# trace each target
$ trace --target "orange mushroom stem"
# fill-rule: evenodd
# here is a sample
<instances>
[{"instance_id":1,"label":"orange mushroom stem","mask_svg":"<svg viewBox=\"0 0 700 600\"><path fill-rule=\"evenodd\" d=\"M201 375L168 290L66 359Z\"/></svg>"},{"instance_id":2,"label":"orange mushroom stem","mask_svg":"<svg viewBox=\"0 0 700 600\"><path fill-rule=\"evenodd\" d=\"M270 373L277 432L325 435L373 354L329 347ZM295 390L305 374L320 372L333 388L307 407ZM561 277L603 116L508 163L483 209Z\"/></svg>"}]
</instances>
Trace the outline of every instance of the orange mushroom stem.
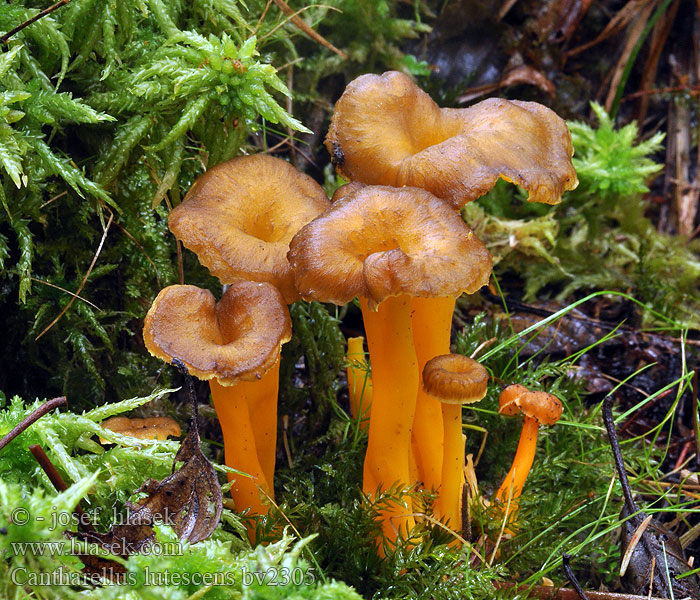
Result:
<instances>
[{"instance_id":1,"label":"orange mushroom stem","mask_svg":"<svg viewBox=\"0 0 700 600\"><path fill-rule=\"evenodd\" d=\"M362 430L368 430L373 392L373 384L368 365L363 348L364 337L358 336L347 338L347 352L346 357L348 364L346 371L351 414L354 419L359 421L359 425Z\"/></svg>"},{"instance_id":2,"label":"orange mushroom stem","mask_svg":"<svg viewBox=\"0 0 700 600\"><path fill-rule=\"evenodd\" d=\"M534 461L535 456L539 425L554 425L560 418L563 410L562 403L554 395L541 391L531 391L521 384L514 384L504 388L499 397L499 413L512 416L522 413L525 417L523 427L514 459L511 467L494 497L498 501L505 507L509 508L505 519L511 529L515 522L518 509L518 501Z\"/></svg>"},{"instance_id":3,"label":"orange mushroom stem","mask_svg":"<svg viewBox=\"0 0 700 600\"><path fill-rule=\"evenodd\" d=\"M424 488L436 490L440 487L442 479L443 447L443 409L439 401L424 390L423 371L427 362L435 356L449 353L452 316L453 316L456 298L449 296L433 298L413 298L412 303L413 314L412 319L414 345L417 355L419 372L421 377L412 432L412 447L417 469L418 477Z\"/></svg>"},{"instance_id":4,"label":"orange mushroom stem","mask_svg":"<svg viewBox=\"0 0 700 600\"><path fill-rule=\"evenodd\" d=\"M270 456L264 456L266 449L261 442L259 435L261 424L257 422L258 436L252 415L257 410L256 401L268 398L271 391L276 404L276 391L279 374L279 361L276 366L265 374L260 381L252 382L242 382L234 386L224 386L216 380L209 381L212 398L223 433L225 463L244 474L229 473L228 478L232 482L231 493L238 510L250 509L251 514L260 515L268 513L269 504L264 497L274 498L273 484L274 468L274 454L272 458L272 466L269 462Z\"/></svg>"},{"instance_id":5,"label":"orange mushroom stem","mask_svg":"<svg viewBox=\"0 0 700 600\"><path fill-rule=\"evenodd\" d=\"M249 398L248 407L258 458L269 489L269 497L274 500L274 477L276 460L279 377L280 362L279 361L258 381L241 381L238 385L241 393L243 393Z\"/></svg>"},{"instance_id":6,"label":"orange mushroom stem","mask_svg":"<svg viewBox=\"0 0 700 600\"><path fill-rule=\"evenodd\" d=\"M363 473L363 492L372 497L381 489L385 490L396 485L402 487L412 483L409 464L411 433L418 387L417 361L412 341L410 296L387 297L375 310L371 310L365 297L360 299L372 366L373 388L372 416L369 426L369 438ZM387 540L395 541L399 536L406 538L415 524L411 499L404 495L401 505L394 505L383 512L382 529Z\"/></svg>"},{"instance_id":7,"label":"orange mushroom stem","mask_svg":"<svg viewBox=\"0 0 700 600\"><path fill-rule=\"evenodd\" d=\"M277 405L279 382L279 361L257 381L241 381L233 387L221 385L216 379L210 382L212 398L222 428L226 458L236 463L235 468L247 474L257 474L257 477L244 477L231 474L228 479L235 482L232 488L232 496L239 499L238 505L250 507L253 514L266 514L269 505L261 498L261 490L266 497L274 501L274 477L276 457ZM249 502L244 501L245 496L249 498Z\"/></svg>"},{"instance_id":8,"label":"orange mushroom stem","mask_svg":"<svg viewBox=\"0 0 700 600\"><path fill-rule=\"evenodd\" d=\"M539 427L538 419L526 415L513 462L501 485L495 494L495 498L504 504L510 503L510 512L514 513L517 509L517 499L519 498L534 461Z\"/></svg>"},{"instance_id":9,"label":"orange mushroom stem","mask_svg":"<svg viewBox=\"0 0 700 600\"><path fill-rule=\"evenodd\" d=\"M465 458L464 444L465 440L462 430L462 405L477 402L485 396L487 390L488 376L486 369L475 360L460 354L445 354L433 358L427 362L423 370L423 384L426 392L439 400L442 408L444 451L437 509L438 514L458 531L462 531L462 491L465 480L464 474Z\"/></svg>"}]
</instances>

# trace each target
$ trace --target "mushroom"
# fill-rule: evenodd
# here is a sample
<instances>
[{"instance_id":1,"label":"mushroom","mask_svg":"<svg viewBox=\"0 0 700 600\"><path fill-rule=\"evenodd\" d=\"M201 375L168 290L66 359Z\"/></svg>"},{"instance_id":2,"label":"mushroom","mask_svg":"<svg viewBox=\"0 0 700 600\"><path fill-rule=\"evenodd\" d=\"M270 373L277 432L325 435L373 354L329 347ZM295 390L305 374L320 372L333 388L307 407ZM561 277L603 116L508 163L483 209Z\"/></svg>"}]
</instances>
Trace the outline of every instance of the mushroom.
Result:
<instances>
[{"instance_id":1,"label":"mushroom","mask_svg":"<svg viewBox=\"0 0 700 600\"><path fill-rule=\"evenodd\" d=\"M443 430L444 448L442 466L442 477L437 504L438 512L457 532L462 532L462 490L464 483L464 466L465 462L464 441L462 430L462 405L477 402L485 396L487 390L488 374L485 368L475 360L460 354L446 354L434 357L427 362L423 370L423 384L427 393L436 398L442 403Z\"/></svg>"},{"instance_id":2,"label":"mushroom","mask_svg":"<svg viewBox=\"0 0 700 600\"><path fill-rule=\"evenodd\" d=\"M241 279L271 283L280 290L287 305L299 299L286 255L290 239L299 229L329 206L328 198L322 188L310 177L301 173L284 160L263 154L233 158L215 166L195 181L182 202L169 215L169 228L185 246L196 253L201 263L225 285ZM272 493L276 451L278 367L260 381L239 384L239 393L248 396L250 406L258 407L249 413L261 464ZM231 407L222 406L216 409L230 414Z\"/></svg>"},{"instance_id":3,"label":"mushroom","mask_svg":"<svg viewBox=\"0 0 700 600\"><path fill-rule=\"evenodd\" d=\"M301 229L291 241L288 256L294 272L296 285L302 298L344 304L357 296L360 300L372 367L373 393L368 445L364 468L363 489L370 496L396 485L403 486L411 484L409 461L412 425L419 382L419 375L411 321L412 297L455 297L464 292L473 293L487 282L491 268L490 254L456 212L443 202L424 190L409 187L398 189L381 186L367 186L344 195L320 216ZM402 498L403 507L394 506L384 514L383 529L387 540L395 541L399 532L405 537L414 524L410 497Z\"/></svg>"},{"instance_id":4,"label":"mushroom","mask_svg":"<svg viewBox=\"0 0 700 600\"><path fill-rule=\"evenodd\" d=\"M194 376L210 382L211 393L223 433L226 465L250 475L228 474L233 483L231 493L239 512L249 508L252 514L266 514L268 507L261 499L258 485L270 498L273 493L272 483L261 464L267 459L256 447L255 429L251 422L251 414L258 410L254 403L271 395L276 398L281 345L291 338L291 322L286 304L277 288L267 283L239 281L230 284L217 304L211 292L189 285L172 285L161 290L146 315L143 334L146 347L151 354L168 362L175 358L180 359Z\"/></svg>"},{"instance_id":5,"label":"mushroom","mask_svg":"<svg viewBox=\"0 0 700 600\"><path fill-rule=\"evenodd\" d=\"M553 425L560 419L563 408L559 399L553 395L543 391L532 391L520 384L513 384L504 388L499 397L499 414L514 416L520 413L524 414L524 422L516 452L512 465L503 482L495 494L494 498L506 506L510 502L510 512L512 522L517 511L518 500L533 463L536 449L539 425Z\"/></svg>"},{"instance_id":6,"label":"mushroom","mask_svg":"<svg viewBox=\"0 0 700 600\"><path fill-rule=\"evenodd\" d=\"M350 403L351 414L354 419L359 420L359 427L364 430L368 429L373 391L372 381L363 347L364 336L348 337L346 359L348 363L347 372L348 391Z\"/></svg>"},{"instance_id":7,"label":"mushroom","mask_svg":"<svg viewBox=\"0 0 700 600\"><path fill-rule=\"evenodd\" d=\"M571 160L573 149L569 132L564 121L549 109L537 103L492 98L465 109L441 108L405 74L391 70L381 75L365 74L352 81L336 104L329 132L325 143L338 172L346 179L374 185L411 186L423 188L446 201L456 209L486 193L496 182L499 177L522 186L529 192L528 200L553 204L559 202L562 192L575 188L578 182Z\"/></svg>"},{"instance_id":8,"label":"mushroom","mask_svg":"<svg viewBox=\"0 0 700 600\"><path fill-rule=\"evenodd\" d=\"M233 158L214 167L195 181L181 204L169 214L169 228L185 246L196 253L200 262L223 283L227 284L240 279L272 283L280 290L288 305L299 299L286 256L290 240L299 229L330 206L325 191L310 177L301 173L284 160L263 154Z\"/></svg>"},{"instance_id":9,"label":"mushroom","mask_svg":"<svg viewBox=\"0 0 700 600\"><path fill-rule=\"evenodd\" d=\"M181 435L181 429L178 423L171 418L166 417L131 418L114 416L107 419L101 423L102 427L120 434L140 439L156 439L160 441L165 441L169 436L177 437ZM99 440L101 444L112 443L100 436Z\"/></svg>"}]
</instances>

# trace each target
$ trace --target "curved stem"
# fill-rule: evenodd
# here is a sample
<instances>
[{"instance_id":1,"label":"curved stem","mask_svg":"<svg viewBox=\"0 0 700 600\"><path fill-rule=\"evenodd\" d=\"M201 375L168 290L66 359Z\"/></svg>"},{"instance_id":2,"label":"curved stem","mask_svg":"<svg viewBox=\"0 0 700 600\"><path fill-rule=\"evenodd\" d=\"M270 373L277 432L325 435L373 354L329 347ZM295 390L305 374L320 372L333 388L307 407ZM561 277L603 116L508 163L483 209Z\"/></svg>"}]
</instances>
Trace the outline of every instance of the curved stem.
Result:
<instances>
[{"instance_id":1,"label":"curved stem","mask_svg":"<svg viewBox=\"0 0 700 600\"><path fill-rule=\"evenodd\" d=\"M347 353L346 358L349 362L347 369L348 390L350 402L351 415L355 420L359 420L359 425L362 430L368 429L371 413L371 405L373 393L373 386L363 348L364 336L347 338Z\"/></svg>"},{"instance_id":2,"label":"curved stem","mask_svg":"<svg viewBox=\"0 0 700 600\"><path fill-rule=\"evenodd\" d=\"M410 478L409 461L409 451L418 385L418 373L411 326L411 310L410 297L404 296L386 298L374 312L370 310L364 297L360 299L372 368L373 390L372 416L370 421L368 447L364 465L363 482L363 491L371 497L380 489L386 490L397 485L402 487L413 484ZM383 511L382 531L389 542L394 542L400 533L405 538L415 524L411 498L404 497L401 504L394 504Z\"/></svg>"},{"instance_id":3,"label":"curved stem","mask_svg":"<svg viewBox=\"0 0 700 600\"><path fill-rule=\"evenodd\" d=\"M462 431L462 404L442 403L442 414L444 438L444 451L442 469L442 482L436 507L439 515L459 534L462 530L462 492L465 481L464 472L465 459L464 438Z\"/></svg>"},{"instance_id":4,"label":"curved stem","mask_svg":"<svg viewBox=\"0 0 700 600\"><path fill-rule=\"evenodd\" d=\"M496 499L501 501L505 505L510 497L511 504L510 513L514 515L517 510L517 500L521 494L525 482L533 464L536 448L538 432L538 421L534 418L526 416L514 459L511 467L503 482L495 494Z\"/></svg>"},{"instance_id":5,"label":"curved stem","mask_svg":"<svg viewBox=\"0 0 700 600\"><path fill-rule=\"evenodd\" d=\"M417 465L419 477L426 489L442 490L443 470L443 417L444 413L441 403L424 391L422 383L422 371L427 361L436 356L449 353L450 345L451 324L455 305L455 297L440 297L438 298L415 298L411 299L413 335L418 363L420 382L416 405L412 436L413 451ZM461 436L461 421L454 429Z\"/></svg>"},{"instance_id":6,"label":"curved stem","mask_svg":"<svg viewBox=\"0 0 700 600\"><path fill-rule=\"evenodd\" d=\"M226 465L250 475L251 477L229 473L227 478L233 482L231 492L237 511L249 509L251 514L257 515L266 514L269 507L261 498L260 488L270 495L271 489L266 479L258 458L253 429L249 414L249 399L244 388L237 386L222 386L215 380L210 380L210 387L214 404L221 426L224 439L225 461Z\"/></svg>"},{"instance_id":7,"label":"curved stem","mask_svg":"<svg viewBox=\"0 0 700 600\"><path fill-rule=\"evenodd\" d=\"M269 495L274 500L274 477L276 457L277 429L277 414L280 360L259 380L250 382L241 382L236 386L248 397L249 414L254 437L257 454L265 479L269 486Z\"/></svg>"}]
</instances>

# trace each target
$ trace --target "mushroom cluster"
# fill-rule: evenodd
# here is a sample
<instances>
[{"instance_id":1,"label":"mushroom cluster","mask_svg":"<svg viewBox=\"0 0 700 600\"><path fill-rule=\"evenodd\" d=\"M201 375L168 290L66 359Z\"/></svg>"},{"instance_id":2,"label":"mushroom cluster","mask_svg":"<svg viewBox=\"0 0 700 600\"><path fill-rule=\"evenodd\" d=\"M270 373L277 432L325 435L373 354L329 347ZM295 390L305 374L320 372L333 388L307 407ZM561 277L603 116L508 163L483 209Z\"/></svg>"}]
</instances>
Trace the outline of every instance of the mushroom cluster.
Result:
<instances>
[{"instance_id":1,"label":"mushroom cluster","mask_svg":"<svg viewBox=\"0 0 700 600\"><path fill-rule=\"evenodd\" d=\"M349 84L337 103L325 144L339 173L351 182L335 192L332 208L306 226L291 240L289 258L301 297L343 304L358 295L362 309L372 369L372 402L363 489L370 497L382 490L418 485L438 491L437 515L456 529L461 530L461 490L464 480L460 406L438 401L425 378L425 365L435 356L449 354L451 323L456 298L463 293L474 293L489 280L492 257L457 213L464 204L486 193L500 178L522 185L529 193L528 200L554 204L578 182L571 160L573 148L565 122L549 109L536 103L490 99L466 109L443 109L401 72L362 75ZM389 543L408 534L413 523L411 500L405 496L395 511L387 511L382 526Z\"/></svg>"},{"instance_id":2,"label":"mushroom cluster","mask_svg":"<svg viewBox=\"0 0 700 600\"><path fill-rule=\"evenodd\" d=\"M193 375L208 381L224 438L225 464L238 471L228 476L232 482L231 493L237 510L254 515L265 515L274 496L273 480L275 467L280 348L291 336L291 321L287 306L299 298L286 257L289 241L299 228L324 211L329 203L324 191L313 179L299 172L284 160L260 154L231 159L210 169L195 182L181 203L169 215L169 228L225 286L225 291L218 302L210 292L190 285L174 285L161 290L149 310L144 323L144 341L150 353L168 362L179 358ZM252 540L254 530L252 522L248 530Z\"/></svg>"},{"instance_id":3,"label":"mushroom cluster","mask_svg":"<svg viewBox=\"0 0 700 600\"><path fill-rule=\"evenodd\" d=\"M294 272L297 289L304 299L344 304L359 296L371 360L373 388L368 447L364 464L363 489L370 497L397 484L402 488L412 483L410 472L411 436L419 385L419 362L414 338L422 332L413 329L412 318L416 311L415 300L420 299L427 316L435 303L437 313L446 296L452 301L463 292L473 293L488 281L492 260L485 247L452 208L425 190L409 187L359 186L335 201L329 209L301 229L290 242L289 260ZM406 495L398 505L387 511L383 523L384 535L390 540L407 536L414 524L410 497ZM426 336L432 335L435 325L427 319Z\"/></svg>"},{"instance_id":4,"label":"mushroom cluster","mask_svg":"<svg viewBox=\"0 0 700 600\"><path fill-rule=\"evenodd\" d=\"M460 530L464 458L461 405L484 397L488 377L484 368L467 358L449 354L451 322L457 296L474 293L488 282L492 266L491 255L458 213L461 206L490 190L499 177L523 185L532 201L555 203L578 183L571 164L572 144L564 122L549 109L534 103L490 99L467 109L441 109L403 73L391 72L380 75L364 75L349 84L336 106L326 144L338 172L351 182L335 191L331 204L318 184L282 160L263 155L235 158L209 170L195 182L183 201L170 215L169 228L226 287L218 303L212 294L189 285L172 286L161 291L145 319L144 338L149 351L167 361L179 357L195 375L210 382L212 397L223 429L226 464L241 472L230 476L236 509L262 515L268 510L264 496L273 497L279 357L281 345L291 337L291 325L286 305L300 298L341 304L360 298L373 376L368 380L361 360L347 371L356 413L369 416L369 436L363 474L363 490L370 498L391 489L406 490L416 485L438 491L437 516ZM411 495L402 491L382 515L382 530L389 545L409 535L415 523ZM362 352L362 341L349 343L348 356Z\"/></svg>"}]
</instances>

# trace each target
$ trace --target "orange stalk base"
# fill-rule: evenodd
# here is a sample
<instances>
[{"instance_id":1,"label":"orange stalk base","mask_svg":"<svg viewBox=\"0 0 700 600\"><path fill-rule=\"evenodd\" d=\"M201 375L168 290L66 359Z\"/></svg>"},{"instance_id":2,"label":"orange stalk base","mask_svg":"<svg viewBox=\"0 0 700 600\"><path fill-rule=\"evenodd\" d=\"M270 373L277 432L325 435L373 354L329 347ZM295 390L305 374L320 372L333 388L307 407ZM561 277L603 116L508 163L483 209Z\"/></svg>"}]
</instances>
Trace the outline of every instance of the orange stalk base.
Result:
<instances>
[{"instance_id":1,"label":"orange stalk base","mask_svg":"<svg viewBox=\"0 0 700 600\"><path fill-rule=\"evenodd\" d=\"M525 417L516 453L511 467L503 482L493 498L501 502L504 511L510 499L510 505L507 518L507 523L514 524L517 515L518 501L534 460L538 434L538 421L531 417Z\"/></svg>"},{"instance_id":2,"label":"orange stalk base","mask_svg":"<svg viewBox=\"0 0 700 600\"><path fill-rule=\"evenodd\" d=\"M277 439L277 416L280 360L258 381L246 382L241 382L235 387L240 387L248 399L249 413L258 457L265 479L268 484L270 497L274 500L274 476L276 459Z\"/></svg>"},{"instance_id":3,"label":"orange stalk base","mask_svg":"<svg viewBox=\"0 0 700 600\"><path fill-rule=\"evenodd\" d=\"M371 498L379 491L398 486L403 487L415 484L411 479L409 465L409 453L411 442L411 432L418 389L417 361L413 343L410 296L389 297L381 303L376 312L370 310L364 297L360 300L369 347L373 384L372 417L370 421L368 447L364 465L363 490ZM388 506L382 513L382 530L388 542L395 542L398 536L406 537L415 524L411 499L406 495L401 503Z\"/></svg>"},{"instance_id":4,"label":"orange stalk base","mask_svg":"<svg viewBox=\"0 0 700 600\"><path fill-rule=\"evenodd\" d=\"M465 460L465 452L464 437L462 431L462 405L445 404L441 406L444 428L444 453L442 471L442 484L436 506L438 514L456 533L462 534L462 493L465 482L464 470Z\"/></svg>"},{"instance_id":5,"label":"orange stalk base","mask_svg":"<svg viewBox=\"0 0 700 600\"><path fill-rule=\"evenodd\" d=\"M256 393L251 393L250 386L222 386L215 380L210 380L210 387L215 408L221 425L224 441L225 464L248 475L229 473L227 478L233 483L230 492L237 510L241 512L248 510L250 515L263 515L268 512L269 504L263 500L264 494L271 495L272 489L266 478L258 456L254 431L250 418L249 401L255 399ZM248 529L251 542L255 531L253 525L249 525Z\"/></svg>"}]
</instances>

